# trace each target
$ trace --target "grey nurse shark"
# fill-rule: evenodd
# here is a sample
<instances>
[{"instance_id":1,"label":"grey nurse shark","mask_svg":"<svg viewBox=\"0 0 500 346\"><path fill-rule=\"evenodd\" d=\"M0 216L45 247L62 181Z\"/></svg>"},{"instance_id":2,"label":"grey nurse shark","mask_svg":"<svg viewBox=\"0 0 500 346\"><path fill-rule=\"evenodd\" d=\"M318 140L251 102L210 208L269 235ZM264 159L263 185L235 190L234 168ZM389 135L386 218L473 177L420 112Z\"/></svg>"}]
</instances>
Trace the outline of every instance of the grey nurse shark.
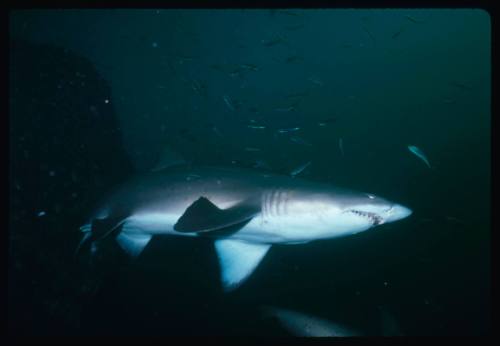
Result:
<instances>
[{"instance_id":1,"label":"grey nurse shark","mask_svg":"<svg viewBox=\"0 0 500 346\"><path fill-rule=\"evenodd\" d=\"M131 180L115 190L99 207L85 225L80 228L84 235L78 249L85 245L93 254L102 239L114 236L122 249L134 258L140 255L153 236L164 235L191 237L209 237L213 239L220 266L222 285L226 292L234 289L244 282L255 269L273 244L301 244L316 240L327 239L351 235L387 223L403 219L412 213L410 209L372 194L357 192L320 183L308 181L295 177L245 169L188 165L180 159L169 165L163 164L162 168L144 174Z\"/></svg>"},{"instance_id":2,"label":"grey nurse shark","mask_svg":"<svg viewBox=\"0 0 500 346\"><path fill-rule=\"evenodd\" d=\"M382 305L377 307L379 314L379 326L378 331L364 331L357 328L307 313L291 309L273 306L261 306L259 309L264 317L270 317L274 319L286 330L293 336L304 337L350 337L369 336L371 333L374 336L404 336L397 320L387 307Z\"/></svg>"}]
</instances>

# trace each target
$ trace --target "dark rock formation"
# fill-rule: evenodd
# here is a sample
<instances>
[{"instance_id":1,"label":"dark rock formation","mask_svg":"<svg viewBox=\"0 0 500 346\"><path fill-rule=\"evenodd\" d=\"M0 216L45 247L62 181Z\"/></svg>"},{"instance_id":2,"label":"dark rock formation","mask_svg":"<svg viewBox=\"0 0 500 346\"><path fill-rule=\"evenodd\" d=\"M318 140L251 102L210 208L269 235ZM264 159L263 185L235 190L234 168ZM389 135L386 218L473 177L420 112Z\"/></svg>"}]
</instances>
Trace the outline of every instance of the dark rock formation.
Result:
<instances>
[{"instance_id":1,"label":"dark rock formation","mask_svg":"<svg viewBox=\"0 0 500 346\"><path fill-rule=\"evenodd\" d=\"M80 311L85 302L85 296L82 291L81 273L76 269L73 254L80 237L79 229L89 210L106 191L120 182L132 173L133 169L122 146L120 129L114 111L110 88L107 82L101 78L90 61L66 49L47 45L37 45L26 42L13 41L10 45L10 65L9 105L10 109L9 194L10 209L9 214L9 331L14 334L61 334L78 332Z\"/></svg>"}]
</instances>

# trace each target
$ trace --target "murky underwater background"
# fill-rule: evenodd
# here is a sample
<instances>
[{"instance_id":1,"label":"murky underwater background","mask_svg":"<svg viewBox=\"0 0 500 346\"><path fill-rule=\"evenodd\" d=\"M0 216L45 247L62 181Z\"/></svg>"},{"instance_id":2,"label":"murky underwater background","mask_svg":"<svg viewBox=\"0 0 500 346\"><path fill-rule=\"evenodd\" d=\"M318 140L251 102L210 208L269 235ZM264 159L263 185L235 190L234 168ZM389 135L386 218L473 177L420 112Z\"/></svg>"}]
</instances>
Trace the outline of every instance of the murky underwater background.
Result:
<instances>
[{"instance_id":1,"label":"murky underwater background","mask_svg":"<svg viewBox=\"0 0 500 346\"><path fill-rule=\"evenodd\" d=\"M18 10L10 14L10 145L9 332L18 335L105 335L288 335L282 327L262 316L259 306L277 306L310 314L356 328L366 335L481 335L490 330L490 44L490 17L482 10L148 10ZM168 146L195 163L249 167L265 166L277 172L288 172L310 160L311 164L301 175L305 178L378 194L408 206L415 212L407 219L347 238L285 246L274 246L248 281L233 294L222 294L215 254L208 240L161 238L151 241L140 260L132 264L110 243L111 264L96 274L82 271L72 256L80 237L78 229L98 199L112 187L135 174L149 170ZM419 147L430 161L431 168L407 149L410 144Z\"/></svg>"}]
</instances>

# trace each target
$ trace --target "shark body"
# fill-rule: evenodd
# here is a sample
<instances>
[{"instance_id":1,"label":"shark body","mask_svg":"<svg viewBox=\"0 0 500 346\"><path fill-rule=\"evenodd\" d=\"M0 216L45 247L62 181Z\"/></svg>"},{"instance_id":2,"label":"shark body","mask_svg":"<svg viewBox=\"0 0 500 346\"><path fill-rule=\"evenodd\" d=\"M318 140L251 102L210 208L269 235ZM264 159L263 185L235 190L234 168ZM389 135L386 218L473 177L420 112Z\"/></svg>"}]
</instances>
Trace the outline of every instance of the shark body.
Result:
<instances>
[{"instance_id":1,"label":"shark body","mask_svg":"<svg viewBox=\"0 0 500 346\"><path fill-rule=\"evenodd\" d=\"M395 221L409 216L411 212L408 208L371 194L333 187L329 185L303 180L299 178L246 169L215 167L197 167L181 164L154 171L133 179L116 190L99 206L86 224L80 228L84 235L79 247L90 243L91 253L102 238L114 236L121 247L133 257L139 256L154 235L164 235L213 238L220 266L223 289L228 291L238 287L254 270L273 244L296 244L354 234L384 223Z\"/></svg>"},{"instance_id":2,"label":"shark body","mask_svg":"<svg viewBox=\"0 0 500 346\"><path fill-rule=\"evenodd\" d=\"M281 326L291 334L291 335L299 337L356 337L363 336L362 332L351 327L340 324L324 318L289 309L271 306L260 307L262 314L266 317L271 317L277 320Z\"/></svg>"}]
</instances>

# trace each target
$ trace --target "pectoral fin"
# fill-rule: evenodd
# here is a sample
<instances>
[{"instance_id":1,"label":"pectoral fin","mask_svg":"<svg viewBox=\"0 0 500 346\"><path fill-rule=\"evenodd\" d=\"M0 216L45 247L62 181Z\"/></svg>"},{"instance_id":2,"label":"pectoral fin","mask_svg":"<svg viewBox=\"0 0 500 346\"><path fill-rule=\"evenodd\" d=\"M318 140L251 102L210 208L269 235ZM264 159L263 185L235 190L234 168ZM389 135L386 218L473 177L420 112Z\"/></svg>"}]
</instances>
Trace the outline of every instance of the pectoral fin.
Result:
<instances>
[{"instance_id":1,"label":"pectoral fin","mask_svg":"<svg viewBox=\"0 0 500 346\"><path fill-rule=\"evenodd\" d=\"M221 271L222 284L225 291L230 291L235 289L245 281L255 269L261 261L271 246L270 244L250 243L238 240L224 239L215 241L215 247L217 254Z\"/></svg>"},{"instance_id":2,"label":"pectoral fin","mask_svg":"<svg viewBox=\"0 0 500 346\"><path fill-rule=\"evenodd\" d=\"M205 197L201 197L189 206L174 226L174 230L178 232L205 232L225 229L229 227L241 224L242 226L260 212L260 207L252 203L240 203L228 209L220 209Z\"/></svg>"}]
</instances>

